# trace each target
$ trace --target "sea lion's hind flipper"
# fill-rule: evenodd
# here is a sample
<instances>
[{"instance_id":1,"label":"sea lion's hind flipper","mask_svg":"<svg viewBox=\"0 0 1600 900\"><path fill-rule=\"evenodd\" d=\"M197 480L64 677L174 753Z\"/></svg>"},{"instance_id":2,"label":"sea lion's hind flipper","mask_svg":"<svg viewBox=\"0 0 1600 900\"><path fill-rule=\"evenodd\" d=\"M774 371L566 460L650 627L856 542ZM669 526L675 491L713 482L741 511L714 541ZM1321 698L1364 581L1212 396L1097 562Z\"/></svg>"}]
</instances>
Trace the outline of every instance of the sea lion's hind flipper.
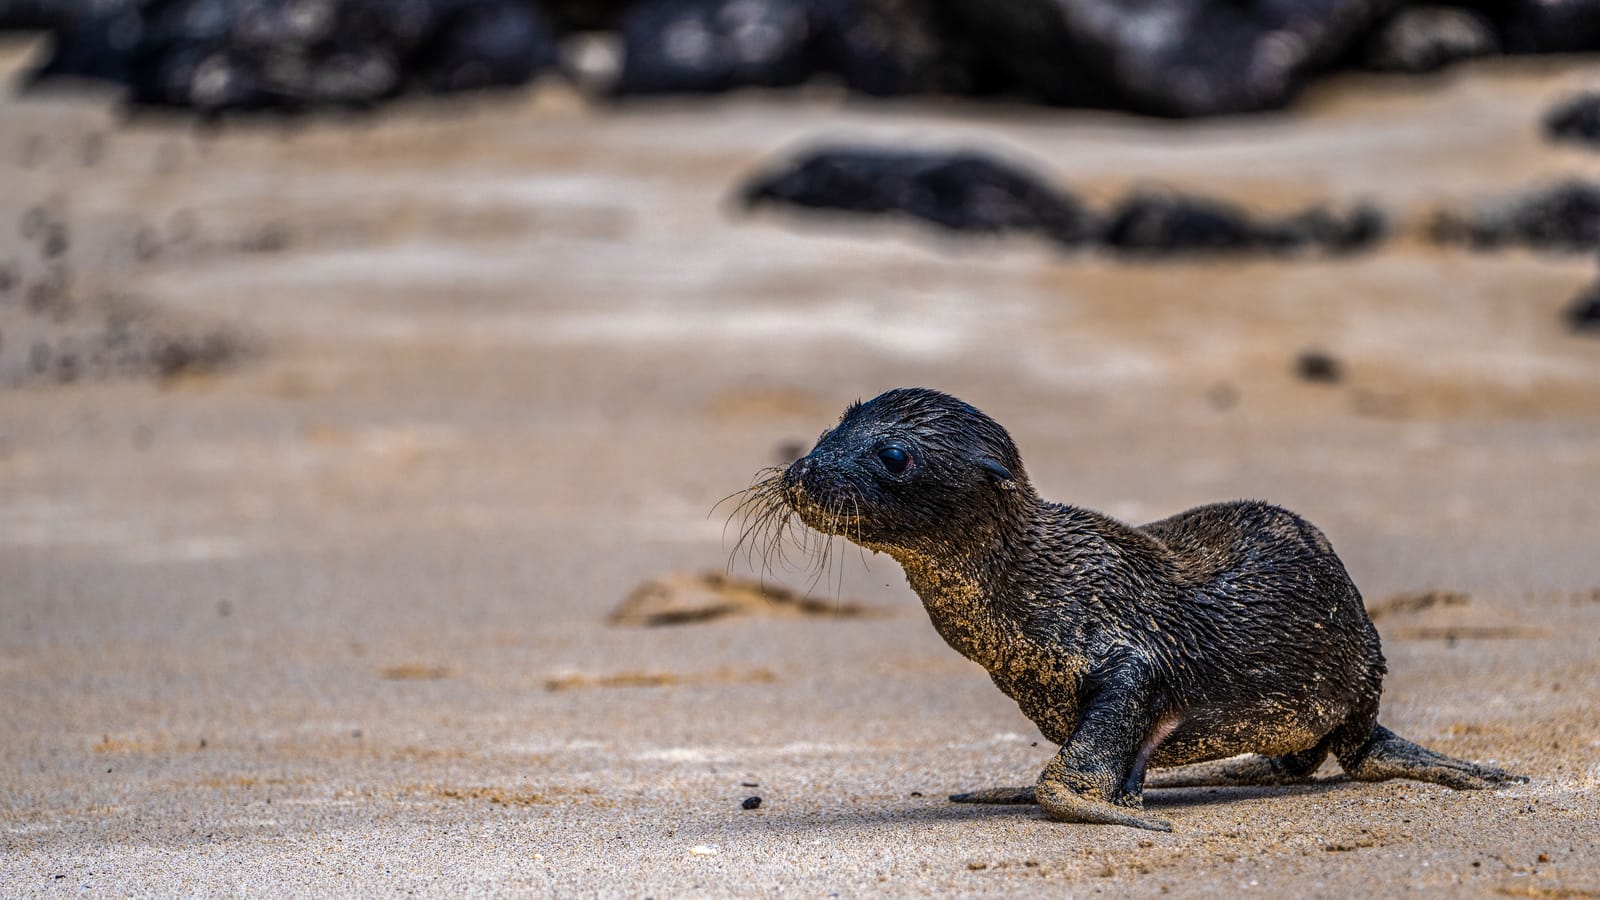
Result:
<instances>
[{"instance_id":1,"label":"sea lion's hind flipper","mask_svg":"<svg viewBox=\"0 0 1600 900\"><path fill-rule=\"evenodd\" d=\"M1012 805L1028 805L1037 803L1036 790L1034 786L1006 787L985 789L949 795L949 800L958 803Z\"/></svg>"},{"instance_id":2,"label":"sea lion's hind flipper","mask_svg":"<svg viewBox=\"0 0 1600 900\"><path fill-rule=\"evenodd\" d=\"M1212 762L1200 763L1153 773L1145 786L1153 788L1271 786L1309 783L1329 752L1326 742L1303 752L1276 756L1249 754Z\"/></svg>"},{"instance_id":3,"label":"sea lion's hind flipper","mask_svg":"<svg viewBox=\"0 0 1600 900\"><path fill-rule=\"evenodd\" d=\"M1399 736L1380 725L1374 727L1367 742L1354 753L1340 757L1341 766L1353 780L1371 782L1400 778L1439 784L1458 790L1489 789L1508 783L1526 783L1529 779L1492 766L1455 759L1426 748Z\"/></svg>"}]
</instances>

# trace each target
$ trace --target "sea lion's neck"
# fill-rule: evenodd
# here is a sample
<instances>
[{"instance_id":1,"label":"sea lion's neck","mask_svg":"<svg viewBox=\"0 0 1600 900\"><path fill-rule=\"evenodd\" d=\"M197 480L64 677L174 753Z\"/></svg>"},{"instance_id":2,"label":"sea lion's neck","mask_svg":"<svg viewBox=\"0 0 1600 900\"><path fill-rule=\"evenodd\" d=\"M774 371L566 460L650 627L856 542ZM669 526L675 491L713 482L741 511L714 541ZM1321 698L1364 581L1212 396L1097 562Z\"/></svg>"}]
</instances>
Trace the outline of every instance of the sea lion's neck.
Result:
<instances>
[{"instance_id":1,"label":"sea lion's neck","mask_svg":"<svg viewBox=\"0 0 1600 900\"><path fill-rule=\"evenodd\" d=\"M1027 508L1007 517L1010 524L984 533L965 533L962 540L915 548L884 548L904 569L909 585L918 594L937 632L957 651L991 671L1025 639L1014 609L1018 576L1025 568L1022 561L1037 557L1040 530L1026 524L1036 520L1037 497L1018 498Z\"/></svg>"}]
</instances>

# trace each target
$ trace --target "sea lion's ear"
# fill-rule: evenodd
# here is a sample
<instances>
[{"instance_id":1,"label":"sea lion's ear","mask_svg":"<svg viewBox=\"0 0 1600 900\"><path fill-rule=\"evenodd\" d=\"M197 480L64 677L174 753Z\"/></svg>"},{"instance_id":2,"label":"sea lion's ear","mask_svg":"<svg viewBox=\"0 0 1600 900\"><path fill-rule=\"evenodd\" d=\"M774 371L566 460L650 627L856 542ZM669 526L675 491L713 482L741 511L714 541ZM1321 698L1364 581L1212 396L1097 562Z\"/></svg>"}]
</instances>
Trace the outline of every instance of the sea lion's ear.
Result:
<instances>
[{"instance_id":1,"label":"sea lion's ear","mask_svg":"<svg viewBox=\"0 0 1600 900\"><path fill-rule=\"evenodd\" d=\"M1019 487L1014 477L1010 471L999 462L984 456L977 461L1001 490L1015 490Z\"/></svg>"}]
</instances>

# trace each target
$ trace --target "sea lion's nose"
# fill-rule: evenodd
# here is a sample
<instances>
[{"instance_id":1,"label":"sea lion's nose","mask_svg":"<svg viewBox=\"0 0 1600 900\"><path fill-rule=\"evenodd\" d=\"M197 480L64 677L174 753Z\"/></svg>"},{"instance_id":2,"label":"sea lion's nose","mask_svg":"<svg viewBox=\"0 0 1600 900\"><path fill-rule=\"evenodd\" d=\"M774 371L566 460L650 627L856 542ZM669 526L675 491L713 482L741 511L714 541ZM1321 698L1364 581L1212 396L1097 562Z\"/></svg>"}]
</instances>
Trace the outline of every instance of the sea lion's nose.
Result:
<instances>
[{"instance_id":1,"label":"sea lion's nose","mask_svg":"<svg viewBox=\"0 0 1600 900\"><path fill-rule=\"evenodd\" d=\"M783 473L782 484L786 494L792 498L802 490L802 481L810 469L809 457L802 457L789 465Z\"/></svg>"}]
</instances>

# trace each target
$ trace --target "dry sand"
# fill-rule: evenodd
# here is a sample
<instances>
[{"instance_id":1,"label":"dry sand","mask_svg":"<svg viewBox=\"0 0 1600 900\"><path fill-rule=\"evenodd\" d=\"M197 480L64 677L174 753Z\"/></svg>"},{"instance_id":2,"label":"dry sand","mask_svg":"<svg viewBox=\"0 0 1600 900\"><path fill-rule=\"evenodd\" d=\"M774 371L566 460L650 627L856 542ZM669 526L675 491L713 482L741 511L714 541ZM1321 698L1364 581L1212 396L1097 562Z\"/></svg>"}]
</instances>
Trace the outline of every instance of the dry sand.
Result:
<instances>
[{"instance_id":1,"label":"dry sand","mask_svg":"<svg viewBox=\"0 0 1600 900\"><path fill-rule=\"evenodd\" d=\"M1006 149L1099 198L1152 179L1276 209L1315 199L1375 198L1411 216L1568 172L1600 175L1600 156L1539 141L1538 114L1570 87L1600 80L1600 66L1477 66L1436 82L1344 78L1289 115L1187 125L1096 115L757 95L602 111L553 88L476 102L405 104L356 122L198 131L177 120L123 121L100 99L0 97L0 260L28 255L13 223L38 202L71 224L75 292L139 302L162 318L245 336L258 354L221 373L8 388L0 401L0 893L735 895L991 894L1600 896L1600 341L1567 333L1558 311L1596 273L1592 258L1460 253L1407 238L1351 260L1135 265L1031 242L947 240L910 226L733 215L724 201L739 177L777 151L814 137L867 136ZM846 402L898 384L930 384L967 397L1012 428L1042 493L1142 522L1208 500L1252 495L1291 506L1324 526L1376 610L1390 665L1384 721L1437 749L1530 773L1531 784L1483 794L1401 782L1242 790L1153 789L1149 806L1177 826L1171 835L1047 823L1034 809L954 807L949 791L1031 780L1052 751L983 673L940 643L893 563L844 551L812 594L871 615L745 615L664 627L609 626L607 617L642 581L723 567L730 544L712 504L830 422ZM1323 386L1294 378L1294 354L1313 346L1344 360L1347 380ZM773 582L806 590L805 573L777 571Z\"/></svg>"}]
</instances>

